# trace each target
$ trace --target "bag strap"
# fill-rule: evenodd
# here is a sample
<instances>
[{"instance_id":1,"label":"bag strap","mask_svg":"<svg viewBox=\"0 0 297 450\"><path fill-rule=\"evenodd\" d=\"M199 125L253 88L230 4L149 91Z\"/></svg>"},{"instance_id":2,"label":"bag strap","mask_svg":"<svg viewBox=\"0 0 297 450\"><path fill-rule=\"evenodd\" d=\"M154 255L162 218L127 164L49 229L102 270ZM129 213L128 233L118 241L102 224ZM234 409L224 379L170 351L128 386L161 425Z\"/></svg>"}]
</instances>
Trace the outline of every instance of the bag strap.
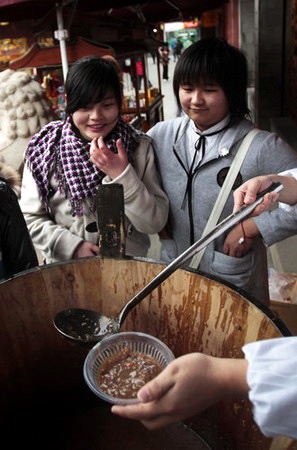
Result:
<instances>
[{"instance_id":1,"label":"bag strap","mask_svg":"<svg viewBox=\"0 0 297 450\"><path fill-rule=\"evenodd\" d=\"M204 230L201 236L201 239L214 228L217 224L220 216L227 200L229 196L234 183L247 153L251 143L256 135L261 131L255 127L246 135L241 144L235 156L224 182L216 201ZM193 257L189 265L190 268L198 269L199 265L206 249L206 247Z\"/></svg>"}]
</instances>

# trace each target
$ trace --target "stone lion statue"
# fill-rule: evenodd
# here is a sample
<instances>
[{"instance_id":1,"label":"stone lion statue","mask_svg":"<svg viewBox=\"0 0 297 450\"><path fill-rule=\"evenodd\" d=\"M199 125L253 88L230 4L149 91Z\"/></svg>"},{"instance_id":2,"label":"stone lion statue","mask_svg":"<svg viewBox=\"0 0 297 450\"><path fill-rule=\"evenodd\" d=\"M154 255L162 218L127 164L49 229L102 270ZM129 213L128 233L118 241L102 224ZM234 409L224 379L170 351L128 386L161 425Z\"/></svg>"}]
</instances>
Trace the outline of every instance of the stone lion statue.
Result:
<instances>
[{"instance_id":1,"label":"stone lion statue","mask_svg":"<svg viewBox=\"0 0 297 450\"><path fill-rule=\"evenodd\" d=\"M24 72L7 69L0 73L0 160L21 172L23 164L23 156L28 143L33 135L49 122L54 119L50 102L47 98L44 90L38 82L33 80L29 74Z\"/></svg>"}]
</instances>

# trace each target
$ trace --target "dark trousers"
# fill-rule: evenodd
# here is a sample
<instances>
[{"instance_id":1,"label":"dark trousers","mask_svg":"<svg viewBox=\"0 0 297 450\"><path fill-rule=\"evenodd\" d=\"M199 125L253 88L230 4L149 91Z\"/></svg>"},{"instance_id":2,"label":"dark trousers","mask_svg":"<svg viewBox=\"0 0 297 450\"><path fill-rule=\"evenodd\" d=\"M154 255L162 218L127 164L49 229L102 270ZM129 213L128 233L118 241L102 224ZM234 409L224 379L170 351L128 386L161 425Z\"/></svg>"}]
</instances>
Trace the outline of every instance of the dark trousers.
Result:
<instances>
[{"instance_id":1,"label":"dark trousers","mask_svg":"<svg viewBox=\"0 0 297 450\"><path fill-rule=\"evenodd\" d=\"M138 90L140 90L143 77L143 75L137 75L137 84Z\"/></svg>"}]
</instances>

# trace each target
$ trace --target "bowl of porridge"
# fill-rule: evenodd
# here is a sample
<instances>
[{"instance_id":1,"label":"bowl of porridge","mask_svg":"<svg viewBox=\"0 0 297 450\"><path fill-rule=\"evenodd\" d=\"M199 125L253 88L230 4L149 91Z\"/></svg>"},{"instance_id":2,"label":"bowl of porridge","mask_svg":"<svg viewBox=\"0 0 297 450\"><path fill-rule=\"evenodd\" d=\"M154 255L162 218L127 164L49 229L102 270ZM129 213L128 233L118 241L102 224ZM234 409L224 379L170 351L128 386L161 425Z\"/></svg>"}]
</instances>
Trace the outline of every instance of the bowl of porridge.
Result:
<instances>
[{"instance_id":1,"label":"bowl of porridge","mask_svg":"<svg viewBox=\"0 0 297 450\"><path fill-rule=\"evenodd\" d=\"M107 402L114 404L129 404L138 403L137 393L142 386L155 377L174 359L173 353L164 343L154 336L138 332L122 332L107 337L93 347L85 359L83 371L86 383L93 393Z\"/></svg>"}]
</instances>

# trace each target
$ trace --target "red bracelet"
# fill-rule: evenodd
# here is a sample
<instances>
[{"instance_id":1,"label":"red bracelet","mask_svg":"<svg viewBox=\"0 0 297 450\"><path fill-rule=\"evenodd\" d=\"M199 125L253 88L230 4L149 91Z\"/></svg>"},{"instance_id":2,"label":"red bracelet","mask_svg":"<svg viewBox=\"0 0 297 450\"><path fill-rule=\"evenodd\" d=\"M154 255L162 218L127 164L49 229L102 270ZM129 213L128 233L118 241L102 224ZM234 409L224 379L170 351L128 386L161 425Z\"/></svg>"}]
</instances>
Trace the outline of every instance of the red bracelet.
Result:
<instances>
[{"instance_id":1,"label":"red bracelet","mask_svg":"<svg viewBox=\"0 0 297 450\"><path fill-rule=\"evenodd\" d=\"M240 222L241 227L244 240L245 239L253 239L255 238L246 235L245 232L243 224L243 222Z\"/></svg>"}]
</instances>

